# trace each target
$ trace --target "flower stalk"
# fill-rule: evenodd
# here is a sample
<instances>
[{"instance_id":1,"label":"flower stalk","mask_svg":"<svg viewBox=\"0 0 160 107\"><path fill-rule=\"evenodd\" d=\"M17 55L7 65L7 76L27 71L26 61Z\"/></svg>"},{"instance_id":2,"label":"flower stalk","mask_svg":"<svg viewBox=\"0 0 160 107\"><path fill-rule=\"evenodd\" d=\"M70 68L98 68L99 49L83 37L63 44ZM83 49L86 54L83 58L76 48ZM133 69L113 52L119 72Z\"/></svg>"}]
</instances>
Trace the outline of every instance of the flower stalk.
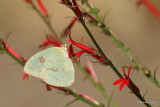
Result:
<instances>
[{"instance_id":1,"label":"flower stalk","mask_svg":"<svg viewBox=\"0 0 160 107\"><path fill-rule=\"evenodd\" d=\"M102 94L104 98L108 101L110 100L110 103L115 107L120 107L112 100L114 99L110 99L109 95L108 97L106 91L104 89L101 84L98 83L94 81L94 79L88 74L84 68L85 67L82 67L80 63L79 64L78 60L75 60L74 58L72 59L76 61L74 62L85 75L91 82L96 89Z\"/></svg>"},{"instance_id":2,"label":"flower stalk","mask_svg":"<svg viewBox=\"0 0 160 107\"><path fill-rule=\"evenodd\" d=\"M94 44L98 50L101 55L102 55L105 60L113 70L119 77L119 78L123 78L121 74L119 73L117 69L112 63L106 56L98 44L94 38L92 34L86 25L84 21L85 20L79 20L82 25L88 34ZM139 94L141 93L137 93L131 88L133 87L129 87L128 85L128 87L140 100L145 102L145 99ZM151 105L147 103L143 103L148 107L151 107ZM131 82L135 85L133 86L136 86L133 82ZM108 32L112 34L110 31ZM76 12L74 11L73 11L74 13Z\"/></svg>"},{"instance_id":3,"label":"flower stalk","mask_svg":"<svg viewBox=\"0 0 160 107\"><path fill-rule=\"evenodd\" d=\"M96 104L96 103L91 101L88 99L87 99L84 97L75 92L74 93L71 89L67 88L59 87L55 87L50 85L50 87L56 88L57 89L66 93L68 93L68 95L71 95L77 99L82 101L94 107L103 107L103 104L100 103ZM21 65L24 66L26 62L27 61L22 60L22 59L17 57L18 54L12 49L11 48L9 49L13 51L8 51L8 49L7 49L9 46L7 48L4 46L4 42L6 44L1 38L0 40L0 49L2 52L7 54L11 57ZM23 80L26 78L28 78L28 74L25 74L23 78ZM96 102L98 102L97 100Z\"/></svg>"},{"instance_id":4,"label":"flower stalk","mask_svg":"<svg viewBox=\"0 0 160 107\"><path fill-rule=\"evenodd\" d=\"M144 4L148 9L155 17L160 18L160 13L153 5L149 0L139 0L137 3L137 5L138 7L143 4Z\"/></svg>"},{"instance_id":5,"label":"flower stalk","mask_svg":"<svg viewBox=\"0 0 160 107\"><path fill-rule=\"evenodd\" d=\"M40 10L39 12L39 10L35 5L32 0L29 1L31 2L29 2L32 7L40 17L45 23L52 33L54 37L55 37L57 41L61 42L61 39L59 39L58 35L54 29L53 28L49 20L49 16L47 14L46 16L46 12L44 16L41 12ZM41 4L42 6L42 1ZM47 12L46 9L45 11ZM43 6L43 8L44 8L44 7ZM43 9L43 11L44 11L44 10Z\"/></svg>"},{"instance_id":6,"label":"flower stalk","mask_svg":"<svg viewBox=\"0 0 160 107\"><path fill-rule=\"evenodd\" d=\"M30 3L35 11L36 11L46 24L48 27L52 32L52 33L54 36L57 35L53 28L51 26L50 22L49 22L46 20L45 19L43 16L35 6L32 1L32 0L30 2ZM109 99L108 102L110 99L111 98L106 95L106 93L101 85L100 84L98 85L94 85L106 99ZM74 11L74 7L72 7L72 5L70 1L68 0L61 0L61 2L69 7ZM51 42L46 41L42 42L45 44L40 45L40 47L50 44ZM112 101L114 100L111 100L111 104L115 107L119 107L118 106L115 102ZM94 84L96 84L93 79L88 79ZM103 61L102 58L96 57L97 59ZM78 18L79 20L83 20L83 18L81 17ZM59 36L56 36L55 39L58 39L60 41L62 41L57 38ZM80 64L76 63L78 67L79 65L80 67ZM86 72L84 69L83 72ZM75 19L76 21L77 19L77 18ZM74 61L77 62L77 60ZM86 77L89 78L89 76ZM70 28L72 27L68 27ZM69 30L71 29L67 29ZM106 63L105 61L104 63Z\"/></svg>"},{"instance_id":7,"label":"flower stalk","mask_svg":"<svg viewBox=\"0 0 160 107\"><path fill-rule=\"evenodd\" d=\"M88 4L87 0L82 0L86 5L89 9L91 14L97 19L101 26L99 27L104 31L106 35L111 37L117 45L130 60L132 62L133 62L136 67L137 69L138 67L138 70L144 74L153 84L159 88L160 88L160 83L151 75L150 70L149 70L140 64L136 58L130 53L128 51L125 47L124 43L117 39L110 30L104 23L104 20L98 16L97 12L94 7L93 9L90 5L91 4Z\"/></svg>"},{"instance_id":8,"label":"flower stalk","mask_svg":"<svg viewBox=\"0 0 160 107\"><path fill-rule=\"evenodd\" d=\"M9 45L0 38L0 51L1 49L2 53L7 54L15 60L21 65L24 66L26 61L27 60L25 60L12 49L9 47Z\"/></svg>"}]
</instances>

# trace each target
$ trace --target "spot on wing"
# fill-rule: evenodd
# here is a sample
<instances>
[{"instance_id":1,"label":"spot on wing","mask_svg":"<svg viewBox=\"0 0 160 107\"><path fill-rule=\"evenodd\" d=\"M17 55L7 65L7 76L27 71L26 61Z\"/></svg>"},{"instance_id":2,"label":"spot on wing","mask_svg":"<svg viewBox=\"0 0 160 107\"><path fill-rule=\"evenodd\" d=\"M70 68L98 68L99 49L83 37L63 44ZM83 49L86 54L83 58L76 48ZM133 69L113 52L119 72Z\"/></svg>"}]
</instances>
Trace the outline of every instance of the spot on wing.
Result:
<instances>
[{"instance_id":1,"label":"spot on wing","mask_svg":"<svg viewBox=\"0 0 160 107\"><path fill-rule=\"evenodd\" d=\"M51 67L53 68L47 68L47 70L54 72L58 72L58 69L55 67Z\"/></svg>"},{"instance_id":2,"label":"spot on wing","mask_svg":"<svg viewBox=\"0 0 160 107\"><path fill-rule=\"evenodd\" d=\"M44 61L46 60L42 57L39 57L39 61L42 63L46 62Z\"/></svg>"},{"instance_id":3,"label":"spot on wing","mask_svg":"<svg viewBox=\"0 0 160 107\"><path fill-rule=\"evenodd\" d=\"M52 70L50 71L54 72L58 72L57 68L55 67L50 69Z\"/></svg>"}]
</instances>

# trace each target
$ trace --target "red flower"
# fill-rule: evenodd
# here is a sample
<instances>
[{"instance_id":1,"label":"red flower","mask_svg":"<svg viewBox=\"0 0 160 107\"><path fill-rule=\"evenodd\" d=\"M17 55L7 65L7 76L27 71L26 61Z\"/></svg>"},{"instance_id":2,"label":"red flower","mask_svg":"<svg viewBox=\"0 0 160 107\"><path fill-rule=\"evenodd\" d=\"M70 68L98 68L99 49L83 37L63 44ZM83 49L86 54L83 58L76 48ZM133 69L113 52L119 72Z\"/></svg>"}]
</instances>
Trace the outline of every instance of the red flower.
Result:
<instances>
[{"instance_id":1,"label":"red flower","mask_svg":"<svg viewBox=\"0 0 160 107\"><path fill-rule=\"evenodd\" d=\"M78 92L79 95L92 102L98 105L101 103L98 102L93 98L81 92Z\"/></svg>"},{"instance_id":2,"label":"red flower","mask_svg":"<svg viewBox=\"0 0 160 107\"><path fill-rule=\"evenodd\" d=\"M89 61L87 61L88 67L85 67L85 69L87 72L93 79L96 83L99 83L99 81L97 77L93 67L91 61L87 60Z\"/></svg>"},{"instance_id":3,"label":"red flower","mask_svg":"<svg viewBox=\"0 0 160 107\"><path fill-rule=\"evenodd\" d=\"M18 54L11 48L9 46L6 42L3 41L3 44L6 50L12 54L14 56L24 61L24 62L28 61L26 60Z\"/></svg>"},{"instance_id":4,"label":"red flower","mask_svg":"<svg viewBox=\"0 0 160 107\"><path fill-rule=\"evenodd\" d=\"M59 47L61 46L61 43L58 41L51 35L47 33L46 36L47 40L42 43L44 44L42 44L38 47L43 47L47 46L51 44L56 46Z\"/></svg>"},{"instance_id":5,"label":"red flower","mask_svg":"<svg viewBox=\"0 0 160 107\"><path fill-rule=\"evenodd\" d=\"M137 2L137 6L141 5L142 3L150 10L153 15L155 15L155 17L160 18L160 13L158 11L149 0L141 0Z\"/></svg>"},{"instance_id":6,"label":"red flower","mask_svg":"<svg viewBox=\"0 0 160 107\"><path fill-rule=\"evenodd\" d=\"M71 44L68 49L68 55L70 59L73 55L74 56L72 44Z\"/></svg>"},{"instance_id":7,"label":"red flower","mask_svg":"<svg viewBox=\"0 0 160 107\"><path fill-rule=\"evenodd\" d=\"M73 64L76 59L78 59L80 63L80 60L77 58L81 58L80 57L84 52L85 51L80 51L76 53L75 53L74 57L75 55L75 60L74 59Z\"/></svg>"},{"instance_id":8,"label":"red flower","mask_svg":"<svg viewBox=\"0 0 160 107\"><path fill-rule=\"evenodd\" d=\"M97 25L98 25L98 20L96 19L92 16L86 12L84 12L83 15L86 16L93 22Z\"/></svg>"},{"instance_id":9,"label":"red flower","mask_svg":"<svg viewBox=\"0 0 160 107\"><path fill-rule=\"evenodd\" d=\"M70 40L68 40L71 44L76 46L82 49L83 50L87 51L88 53L96 55L96 50L95 50L91 48L76 42L71 39L71 32L69 30L69 36Z\"/></svg>"},{"instance_id":10,"label":"red flower","mask_svg":"<svg viewBox=\"0 0 160 107\"><path fill-rule=\"evenodd\" d=\"M108 65L108 64L102 56L94 55L92 55L92 56L101 62L103 63L101 64L107 65Z\"/></svg>"},{"instance_id":11,"label":"red flower","mask_svg":"<svg viewBox=\"0 0 160 107\"><path fill-rule=\"evenodd\" d=\"M60 0L63 2L61 3L67 4L68 0Z\"/></svg>"},{"instance_id":12,"label":"red flower","mask_svg":"<svg viewBox=\"0 0 160 107\"><path fill-rule=\"evenodd\" d=\"M77 20L77 17L74 17L71 22L64 31L63 34L63 36L66 36L68 34L68 30L69 32Z\"/></svg>"},{"instance_id":13,"label":"red flower","mask_svg":"<svg viewBox=\"0 0 160 107\"><path fill-rule=\"evenodd\" d=\"M3 45L5 49L6 50L11 54L21 60L25 63L28 61L22 57L18 54L11 48L9 46L6 42L7 41L8 37L7 36L7 39L6 38L5 43L1 38L0 41L0 45ZM28 80L28 74L26 74L23 76L23 81L26 77ZM8 36L11 34L9 32ZM0 50L1 51L3 52L3 50Z\"/></svg>"},{"instance_id":14,"label":"red flower","mask_svg":"<svg viewBox=\"0 0 160 107\"><path fill-rule=\"evenodd\" d=\"M24 0L28 3L30 3L32 1L30 0Z\"/></svg>"},{"instance_id":15,"label":"red flower","mask_svg":"<svg viewBox=\"0 0 160 107\"><path fill-rule=\"evenodd\" d=\"M40 9L43 14L43 15L47 17L48 15L48 13L43 4L41 1L42 0L37 0L38 6L39 4Z\"/></svg>"},{"instance_id":16,"label":"red flower","mask_svg":"<svg viewBox=\"0 0 160 107\"><path fill-rule=\"evenodd\" d=\"M18 54L11 48L9 46L7 43L3 42L3 44L7 51L9 51L11 54L20 59L22 59L22 57Z\"/></svg>"},{"instance_id":17,"label":"red flower","mask_svg":"<svg viewBox=\"0 0 160 107\"><path fill-rule=\"evenodd\" d=\"M51 86L47 84L46 85L46 89L47 91L51 91Z\"/></svg>"},{"instance_id":18,"label":"red flower","mask_svg":"<svg viewBox=\"0 0 160 107\"><path fill-rule=\"evenodd\" d=\"M72 0L73 5L75 9L76 13L79 18L83 17L83 16L79 8L78 7L76 0Z\"/></svg>"},{"instance_id":19,"label":"red flower","mask_svg":"<svg viewBox=\"0 0 160 107\"><path fill-rule=\"evenodd\" d=\"M123 71L125 78L121 78L114 82L113 85L117 85L117 84L121 83L120 88L119 86L121 92L121 88L122 89L126 83L126 86L129 86L130 85L130 81L129 76L132 65L129 67L128 73L128 77L125 73L124 65L123 67Z\"/></svg>"},{"instance_id":20,"label":"red flower","mask_svg":"<svg viewBox=\"0 0 160 107\"><path fill-rule=\"evenodd\" d=\"M29 75L25 73L23 77L23 80L27 78L27 80Z\"/></svg>"},{"instance_id":21,"label":"red flower","mask_svg":"<svg viewBox=\"0 0 160 107\"><path fill-rule=\"evenodd\" d=\"M74 45L79 48L82 49L81 51L76 53L75 56L78 56L76 58L80 57L82 53L86 53L92 55L92 57L96 58L98 60L104 64L107 65L109 64L104 60L104 58L98 54L98 51L92 48L86 46L82 44L76 42L72 40L70 35L71 33L69 30L69 36L70 40L67 40L73 45ZM69 51L68 50L68 54L70 58L73 54L74 57L73 51L72 52L71 54L71 51ZM70 50L72 50L70 49L74 50L73 49L71 45L69 49Z\"/></svg>"}]
</instances>

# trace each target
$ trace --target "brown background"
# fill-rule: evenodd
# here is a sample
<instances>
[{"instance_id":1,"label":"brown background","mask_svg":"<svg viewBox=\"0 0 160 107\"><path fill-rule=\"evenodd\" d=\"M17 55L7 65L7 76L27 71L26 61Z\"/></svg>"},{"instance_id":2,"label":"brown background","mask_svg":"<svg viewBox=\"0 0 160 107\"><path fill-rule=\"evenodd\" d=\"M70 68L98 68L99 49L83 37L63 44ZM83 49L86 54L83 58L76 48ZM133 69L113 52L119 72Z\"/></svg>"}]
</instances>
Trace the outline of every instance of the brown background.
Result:
<instances>
[{"instance_id":1,"label":"brown background","mask_svg":"<svg viewBox=\"0 0 160 107\"><path fill-rule=\"evenodd\" d=\"M125 46L131 48L130 52L137 57L140 62L145 65L153 71L156 66L160 63L160 19L155 18L148 10L145 6L141 6L137 12L136 9L136 0L93 0L93 2L100 10L100 16L103 17L106 11L110 11L106 17L105 22L119 39L125 43ZM54 89L48 93L46 90L44 84L39 81L39 79L30 76L28 80L23 81L22 78L24 74L23 67L15 62L12 58L7 55L0 55L0 107L64 107L66 104L74 99L72 96L65 96L60 92ZM0 37L4 37L8 32L12 32L12 34L8 40L8 44L17 52L24 57L29 58L36 53L42 50L37 47L45 40L44 32L49 29L48 28L39 17L33 9L22 0L0 0ZM119 85L115 86L112 85L114 81L119 78L115 75L110 67L106 67L98 64L93 64L98 77L107 91L108 95L114 94L113 98L120 107L146 107L142 104L137 104L138 99L134 94L129 93L129 89L125 86L122 91L119 91ZM125 65L129 66L131 63L122 52L116 45L113 40L101 33L101 30L95 27L90 26L90 24L87 24L93 34L95 38L106 54L108 58L115 62L119 66ZM60 34L70 21L71 17L75 15L63 5L59 4L57 0L42 0L51 16L52 24L57 33ZM132 69L130 77L136 84L140 88L142 95L147 91L146 100L149 101L156 101L156 104L151 105L154 107L160 106L160 90L154 85L145 77L140 73ZM75 68L76 73L75 76L75 82L70 88L76 91L80 91L85 93L91 96L100 102L103 102L107 107L107 102L92 85L89 80L83 81L84 75L76 66ZM94 47L94 46L84 29L79 23L77 23L72 30L72 36L78 43L83 35L83 40L84 44L90 46ZM90 106L80 101L78 101L70 105L70 107L88 107ZM96 60L89 58L84 55L81 58L81 63L85 65L87 58L91 59L92 61ZM160 6L159 0L152 0L156 7ZM160 74L158 71L157 76L159 81ZM119 70L122 72L121 67Z\"/></svg>"}]
</instances>

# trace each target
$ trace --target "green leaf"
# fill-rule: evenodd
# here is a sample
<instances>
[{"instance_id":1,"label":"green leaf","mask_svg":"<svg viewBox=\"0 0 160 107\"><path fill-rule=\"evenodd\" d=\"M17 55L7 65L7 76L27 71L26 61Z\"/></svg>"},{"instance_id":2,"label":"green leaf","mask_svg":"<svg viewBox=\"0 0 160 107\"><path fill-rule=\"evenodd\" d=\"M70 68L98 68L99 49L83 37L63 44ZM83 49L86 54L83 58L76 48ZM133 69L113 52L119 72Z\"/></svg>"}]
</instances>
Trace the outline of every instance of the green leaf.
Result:
<instances>
[{"instance_id":1,"label":"green leaf","mask_svg":"<svg viewBox=\"0 0 160 107\"><path fill-rule=\"evenodd\" d=\"M75 99L71 101L64 106L67 107L79 99Z\"/></svg>"},{"instance_id":2,"label":"green leaf","mask_svg":"<svg viewBox=\"0 0 160 107\"><path fill-rule=\"evenodd\" d=\"M148 91L146 91L143 96L143 98L146 96L147 92Z\"/></svg>"},{"instance_id":3,"label":"green leaf","mask_svg":"<svg viewBox=\"0 0 160 107\"><path fill-rule=\"evenodd\" d=\"M160 65L157 65L154 71L154 76L153 74L154 80L158 81L156 79L156 75L157 71L160 66Z\"/></svg>"}]
</instances>

